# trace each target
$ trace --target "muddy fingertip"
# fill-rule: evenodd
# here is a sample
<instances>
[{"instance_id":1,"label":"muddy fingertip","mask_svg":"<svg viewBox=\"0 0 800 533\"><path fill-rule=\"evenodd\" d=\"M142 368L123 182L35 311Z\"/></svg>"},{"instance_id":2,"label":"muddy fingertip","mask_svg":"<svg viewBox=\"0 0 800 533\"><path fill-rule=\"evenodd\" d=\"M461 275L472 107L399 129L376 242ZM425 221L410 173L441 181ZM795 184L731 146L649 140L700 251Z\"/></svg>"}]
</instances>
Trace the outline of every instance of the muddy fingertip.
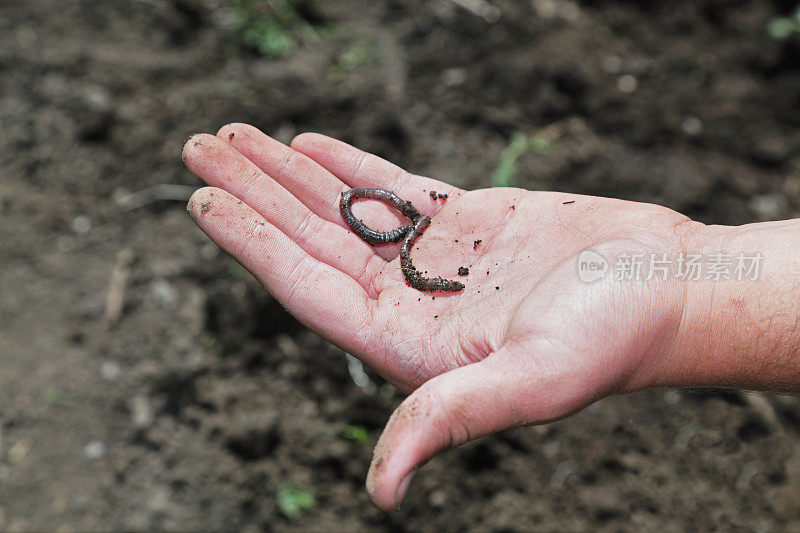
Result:
<instances>
[{"instance_id":1,"label":"muddy fingertip","mask_svg":"<svg viewBox=\"0 0 800 533\"><path fill-rule=\"evenodd\" d=\"M214 187L204 187L195 191L187 202L187 210L191 218L196 222L197 222L199 216L211 210L214 193Z\"/></svg>"},{"instance_id":2,"label":"muddy fingertip","mask_svg":"<svg viewBox=\"0 0 800 533\"><path fill-rule=\"evenodd\" d=\"M181 159L185 164L191 149L201 144L202 133L193 133L185 140L182 146L181 153Z\"/></svg>"}]
</instances>

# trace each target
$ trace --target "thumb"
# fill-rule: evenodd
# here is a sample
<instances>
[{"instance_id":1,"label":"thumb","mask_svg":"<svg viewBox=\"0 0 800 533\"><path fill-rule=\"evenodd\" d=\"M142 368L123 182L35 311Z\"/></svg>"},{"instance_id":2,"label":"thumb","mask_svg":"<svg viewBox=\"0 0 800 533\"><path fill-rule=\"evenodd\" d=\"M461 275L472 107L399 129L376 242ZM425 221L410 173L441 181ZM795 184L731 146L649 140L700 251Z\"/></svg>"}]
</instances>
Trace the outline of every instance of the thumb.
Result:
<instances>
[{"instance_id":1,"label":"thumb","mask_svg":"<svg viewBox=\"0 0 800 533\"><path fill-rule=\"evenodd\" d=\"M503 429L552 420L561 417L583 406L580 400L569 402L581 395L569 390L576 383L557 368L559 359L548 357L549 363L543 363L530 349L522 350L507 342L503 347L480 362L463 366L430 379L409 396L393 413L376 447L366 484L370 497L379 508L389 510L397 508L404 496L415 469L443 450Z\"/></svg>"}]
</instances>

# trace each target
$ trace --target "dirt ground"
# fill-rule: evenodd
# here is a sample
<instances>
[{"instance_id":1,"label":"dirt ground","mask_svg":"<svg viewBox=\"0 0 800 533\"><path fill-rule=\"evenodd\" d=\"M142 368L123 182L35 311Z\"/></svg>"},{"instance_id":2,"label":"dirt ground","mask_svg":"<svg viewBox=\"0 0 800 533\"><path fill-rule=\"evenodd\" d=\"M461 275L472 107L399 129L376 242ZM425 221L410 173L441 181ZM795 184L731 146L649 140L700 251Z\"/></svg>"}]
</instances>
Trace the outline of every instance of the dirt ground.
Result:
<instances>
[{"instance_id":1,"label":"dirt ground","mask_svg":"<svg viewBox=\"0 0 800 533\"><path fill-rule=\"evenodd\" d=\"M800 39L775 40L766 32L771 19L791 13L795 1L735 0L621 1L491 0L497 10L480 16L448 0L320 0L303 3L303 36L296 50L283 57L268 57L244 47L231 3L220 0L0 0L0 530L190 529L411 530L713 530L800 531L800 399L713 391L654 391L604 400L572 418L548 426L508 431L443 454L419 472L401 511L387 515L371 506L363 486L373 444L400 395L373 375L355 385L344 353L299 325L234 262L214 247L188 219L183 201L155 200L136 206L134 193L159 184L200 186L182 166L179 151L186 136L234 121L249 122L285 142L302 131L323 131L416 171L468 188L485 187L508 141L517 131L550 139L549 149L519 158L519 186L611 196L661 203L705 222L733 224L795 216L800 205ZM315 503L291 518L280 501L288 486L313 495Z\"/></svg>"}]
</instances>

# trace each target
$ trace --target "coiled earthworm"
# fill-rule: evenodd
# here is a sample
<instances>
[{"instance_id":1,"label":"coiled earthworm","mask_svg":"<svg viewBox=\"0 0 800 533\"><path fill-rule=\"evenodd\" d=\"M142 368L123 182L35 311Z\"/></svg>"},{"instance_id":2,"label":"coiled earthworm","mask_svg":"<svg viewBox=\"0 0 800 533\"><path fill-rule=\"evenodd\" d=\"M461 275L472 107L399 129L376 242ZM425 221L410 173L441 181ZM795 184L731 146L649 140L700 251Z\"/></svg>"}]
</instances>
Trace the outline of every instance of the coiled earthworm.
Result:
<instances>
[{"instance_id":1,"label":"coiled earthworm","mask_svg":"<svg viewBox=\"0 0 800 533\"><path fill-rule=\"evenodd\" d=\"M432 292L457 292L463 290L464 284L457 281L447 280L440 277L432 278L426 278L419 272L413 264L410 255L415 239L421 235L431 222L430 218L421 214L410 201L404 201L391 191L381 189L361 188L353 188L342 193L339 207L343 218L350 228L361 238L366 242L373 245L392 243L403 241L400 251L400 259L401 269L408 284L419 291ZM390 205L411 220L411 224L402 226L391 231L383 232L376 231L368 227L354 216L351 209L352 203L355 198L366 198L380 200Z\"/></svg>"}]
</instances>

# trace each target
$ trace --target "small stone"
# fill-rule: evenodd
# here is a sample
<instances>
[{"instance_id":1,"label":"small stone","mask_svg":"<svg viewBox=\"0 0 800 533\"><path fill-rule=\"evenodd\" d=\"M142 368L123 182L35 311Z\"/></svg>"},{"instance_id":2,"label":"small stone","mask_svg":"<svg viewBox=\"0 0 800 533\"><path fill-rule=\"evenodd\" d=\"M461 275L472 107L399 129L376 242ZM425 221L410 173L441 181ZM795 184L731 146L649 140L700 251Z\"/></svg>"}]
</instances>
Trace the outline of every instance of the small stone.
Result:
<instances>
[{"instance_id":1,"label":"small stone","mask_svg":"<svg viewBox=\"0 0 800 533\"><path fill-rule=\"evenodd\" d=\"M680 392L671 388L670 390L665 391L664 396L664 401L669 405L676 405L680 401L681 397Z\"/></svg>"},{"instance_id":2,"label":"small stone","mask_svg":"<svg viewBox=\"0 0 800 533\"><path fill-rule=\"evenodd\" d=\"M102 441L98 440L94 440L87 444L84 448L84 456L88 459L93 460L98 459L105 455L106 451L106 445Z\"/></svg>"},{"instance_id":3,"label":"small stone","mask_svg":"<svg viewBox=\"0 0 800 533\"><path fill-rule=\"evenodd\" d=\"M466 267L459 267L458 271L458 275L462 276L466 276L469 275L469 269Z\"/></svg>"},{"instance_id":4,"label":"small stone","mask_svg":"<svg viewBox=\"0 0 800 533\"><path fill-rule=\"evenodd\" d=\"M163 307L172 307L176 304L178 299L177 292L173 285L164 278L154 279L151 285L151 291L156 301Z\"/></svg>"},{"instance_id":5,"label":"small stone","mask_svg":"<svg viewBox=\"0 0 800 533\"><path fill-rule=\"evenodd\" d=\"M14 444L8 451L8 459L11 464L19 464L27 455L30 449L30 445L28 441L24 439L21 439Z\"/></svg>"},{"instance_id":6,"label":"small stone","mask_svg":"<svg viewBox=\"0 0 800 533\"><path fill-rule=\"evenodd\" d=\"M117 362L112 361L106 361L101 365L100 372L102 377L107 380L112 381L118 378L121 373L121 370Z\"/></svg>"},{"instance_id":7,"label":"small stone","mask_svg":"<svg viewBox=\"0 0 800 533\"><path fill-rule=\"evenodd\" d=\"M148 427L152 424L153 416L152 410L148 398L142 394L134 396L131 400L130 407L133 426L138 430L146 429Z\"/></svg>"},{"instance_id":8,"label":"small stone","mask_svg":"<svg viewBox=\"0 0 800 533\"><path fill-rule=\"evenodd\" d=\"M437 198L437 192L433 190L428 194L430 195L432 199L436 200Z\"/></svg>"},{"instance_id":9,"label":"small stone","mask_svg":"<svg viewBox=\"0 0 800 533\"><path fill-rule=\"evenodd\" d=\"M683 121L681 125L681 130L687 135L692 136L696 136L700 134L703 129L703 125L702 121L698 118L693 116L687 116Z\"/></svg>"},{"instance_id":10,"label":"small stone","mask_svg":"<svg viewBox=\"0 0 800 533\"><path fill-rule=\"evenodd\" d=\"M560 488L564 486L568 477L575 472L575 467L572 461L565 461L558 464L550 480L550 486L554 488Z\"/></svg>"},{"instance_id":11,"label":"small stone","mask_svg":"<svg viewBox=\"0 0 800 533\"><path fill-rule=\"evenodd\" d=\"M447 87L455 87L463 84L466 80L467 74L465 69L456 67L445 70L442 75L442 83Z\"/></svg>"},{"instance_id":12,"label":"small stone","mask_svg":"<svg viewBox=\"0 0 800 533\"><path fill-rule=\"evenodd\" d=\"M438 489L431 492L428 498L430 505L435 508L440 508L446 503L447 499L447 494L444 490Z\"/></svg>"},{"instance_id":13,"label":"small stone","mask_svg":"<svg viewBox=\"0 0 800 533\"><path fill-rule=\"evenodd\" d=\"M745 491L751 486L753 478L762 470L758 461L753 460L744 465L736 481L736 486L739 491Z\"/></svg>"},{"instance_id":14,"label":"small stone","mask_svg":"<svg viewBox=\"0 0 800 533\"><path fill-rule=\"evenodd\" d=\"M688 446L692 438L696 435L697 431L696 427L691 423L686 423L680 430L678 434L675 438L673 442L673 447L677 449L686 449Z\"/></svg>"},{"instance_id":15,"label":"small stone","mask_svg":"<svg viewBox=\"0 0 800 533\"><path fill-rule=\"evenodd\" d=\"M112 99L109 90L102 86L96 85L84 86L83 99L91 109L96 112L102 112L106 111L110 108Z\"/></svg>"},{"instance_id":16,"label":"small stone","mask_svg":"<svg viewBox=\"0 0 800 533\"><path fill-rule=\"evenodd\" d=\"M619 77L617 81L617 86L619 90L625 93L632 93L637 90L638 86L638 81L633 75L627 74Z\"/></svg>"},{"instance_id":17,"label":"small stone","mask_svg":"<svg viewBox=\"0 0 800 533\"><path fill-rule=\"evenodd\" d=\"M773 220L781 218L786 209L786 199L781 193L771 193L757 196L750 200L749 206L757 215L762 220Z\"/></svg>"},{"instance_id":18,"label":"small stone","mask_svg":"<svg viewBox=\"0 0 800 533\"><path fill-rule=\"evenodd\" d=\"M91 218L86 215L79 215L73 220L72 224L72 228L76 233L81 234L86 234L91 230L92 224Z\"/></svg>"}]
</instances>

